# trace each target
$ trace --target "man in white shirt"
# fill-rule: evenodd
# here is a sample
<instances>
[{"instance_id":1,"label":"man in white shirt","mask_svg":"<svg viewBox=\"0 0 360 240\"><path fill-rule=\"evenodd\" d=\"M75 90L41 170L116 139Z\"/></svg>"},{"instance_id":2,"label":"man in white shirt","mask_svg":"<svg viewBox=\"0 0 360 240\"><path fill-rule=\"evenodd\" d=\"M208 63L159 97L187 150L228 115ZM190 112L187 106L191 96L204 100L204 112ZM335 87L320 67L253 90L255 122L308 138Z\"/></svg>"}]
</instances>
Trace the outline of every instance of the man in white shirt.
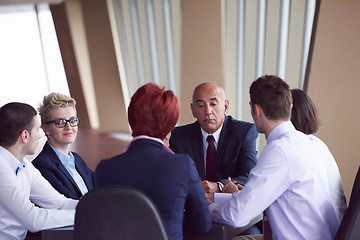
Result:
<instances>
[{"instance_id":1,"label":"man in white shirt","mask_svg":"<svg viewBox=\"0 0 360 240\"><path fill-rule=\"evenodd\" d=\"M24 239L28 231L35 232L51 228L72 225L74 224L75 209L78 202L77 200L68 199L59 193L45 180L37 169L28 161L23 157L26 155L33 155L41 137L39 130L40 126L36 110L28 104L15 103L9 103L0 108L0 239L13 240Z\"/></svg>"},{"instance_id":2,"label":"man in white shirt","mask_svg":"<svg viewBox=\"0 0 360 240\"><path fill-rule=\"evenodd\" d=\"M289 87L281 78L266 75L257 79L250 87L250 97L251 113L259 133L264 133L267 140L267 145L263 150L256 167L251 170L249 180L242 190L231 194L220 193L216 194L208 194L208 200L215 202L210 205L211 213L214 221L238 227L246 225L251 220L265 210L275 239L333 239L339 226L335 208L332 203L329 189L326 165L328 154L318 141L314 141L308 136L296 130L290 121L292 98Z\"/></svg>"}]
</instances>

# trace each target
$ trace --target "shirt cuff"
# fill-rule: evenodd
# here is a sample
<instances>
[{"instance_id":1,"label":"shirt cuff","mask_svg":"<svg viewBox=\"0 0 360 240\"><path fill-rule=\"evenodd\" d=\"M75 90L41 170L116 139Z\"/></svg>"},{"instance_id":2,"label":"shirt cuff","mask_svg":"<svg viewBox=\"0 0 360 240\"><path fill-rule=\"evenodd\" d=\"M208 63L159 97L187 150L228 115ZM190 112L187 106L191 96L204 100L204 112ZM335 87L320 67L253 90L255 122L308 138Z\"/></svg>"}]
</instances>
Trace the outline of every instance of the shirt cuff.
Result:
<instances>
[{"instance_id":1,"label":"shirt cuff","mask_svg":"<svg viewBox=\"0 0 360 240\"><path fill-rule=\"evenodd\" d=\"M219 205L229 201L232 197L232 193L214 193L214 203L219 204Z\"/></svg>"},{"instance_id":2,"label":"shirt cuff","mask_svg":"<svg viewBox=\"0 0 360 240\"><path fill-rule=\"evenodd\" d=\"M209 205L209 210L211 214L212 212L220 205L216 203L212 203Z\"/></svg>"}]
</instances>

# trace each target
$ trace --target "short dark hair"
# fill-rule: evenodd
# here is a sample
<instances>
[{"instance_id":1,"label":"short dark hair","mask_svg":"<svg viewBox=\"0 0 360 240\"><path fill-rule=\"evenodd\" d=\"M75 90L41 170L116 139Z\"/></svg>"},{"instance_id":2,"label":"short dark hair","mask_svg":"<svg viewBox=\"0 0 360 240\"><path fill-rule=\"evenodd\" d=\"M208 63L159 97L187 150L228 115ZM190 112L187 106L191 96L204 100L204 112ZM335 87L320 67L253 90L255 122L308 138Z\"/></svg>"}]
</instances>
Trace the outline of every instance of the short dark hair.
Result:
<instances>
[{"instance_id":1,"label":"short dark hair","mask_svg":"<svg viewBox=\"0 0 360 240\"><path fill-rule=\"evenodd\" d=\"M308 95L303 91L299 89L292 89L293 106L291 116L291 121L296 129L306 134L311 134L315 133L318 129L319 125L319 121L318 114L316 107Z\"/></svg>"},{"instance_id":2,"label":"short dark hair","mask_svg":"<svg viewBox=\"0 0 360 240\"><path fill-rule=\"evenodd\" d=\"M128 120L132 130L132 136L145 135L162 139L164 139L167 135L175 126L179 118L179 106L178 101L173 92L169 90L167 91L153 83L148 83L139 88L132 97L128 109Z\"/></svg>"},{"instance_id":3,"label":"short dark hair","mask_svg":"<svg viewBox=\"0 0 360 240\"><path fill-rule=\"evenodd\" d=\"M9 147L15 144L19 136L23 130L31 131L35 124L33 119L37 114L36 110L28 104L16 102L12 102L5 105L0 108L0 145L4 147Z\"/></svg>"},{"instance_id":4,"label":"short dark hair","mask_svg":"<svg viewBox=\"0 0 360 240\"><path fill-rule=\"evenodd\" d=\"M291 109L292 101L291 92L288 84L280 78L276 76L272 75L266 75L259 78L251 84L250 89L250 97L252 105L256 104L261 107L266 117L271 120L290 119L291 113Z\"/></svg>"}]
</instances>

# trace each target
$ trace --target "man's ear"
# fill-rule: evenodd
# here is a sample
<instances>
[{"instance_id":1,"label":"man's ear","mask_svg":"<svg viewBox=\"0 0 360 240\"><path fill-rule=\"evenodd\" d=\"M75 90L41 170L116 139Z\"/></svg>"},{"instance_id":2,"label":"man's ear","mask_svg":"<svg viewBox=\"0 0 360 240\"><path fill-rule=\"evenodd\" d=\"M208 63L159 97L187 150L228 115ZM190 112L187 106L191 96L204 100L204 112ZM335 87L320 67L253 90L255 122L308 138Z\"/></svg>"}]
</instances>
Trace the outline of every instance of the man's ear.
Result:
<instances>
[{"instance_id":1,"label":"man's ear","mask_svg":"<svg viewBox=\"0 0 360 240\"><path fill-rule=\"evenodd\" d=\"M19 138L20 138L22 142L27 143L30 135L28 131L27 130L23 130L20 135Z\"/></svg>"},{"instance_id":2,"label":"man's ear","mask_svg":"<svg viewBox=\"0 0 360 240\"><path fill-rule=\"evenodd\" d=\"M225 116L227 114L229 107L229 103L228 99L225 99Z\"/></svg>"},{"instance_id":3,"label":"man's ear","mask_svg":"<svg viewBox=\"0 0 360 240\"><path fill-rule=\"evenodd\" d=\"M194 108L196 107L192 104L194 103L191 103L190 106L192 113L193 117L196 118L197 118L196 113Z\"/></svg>"},{"instance_id":4,"label":"man's ear","mask_svg":"<svg viewBox=\"0 0 360 240\"><path fill-rule=\"evenodd\" d=\"M257 118L261 117L263 114L262 108L257 104L254 104L254 113Z\"/></svg>"}]
</instances>

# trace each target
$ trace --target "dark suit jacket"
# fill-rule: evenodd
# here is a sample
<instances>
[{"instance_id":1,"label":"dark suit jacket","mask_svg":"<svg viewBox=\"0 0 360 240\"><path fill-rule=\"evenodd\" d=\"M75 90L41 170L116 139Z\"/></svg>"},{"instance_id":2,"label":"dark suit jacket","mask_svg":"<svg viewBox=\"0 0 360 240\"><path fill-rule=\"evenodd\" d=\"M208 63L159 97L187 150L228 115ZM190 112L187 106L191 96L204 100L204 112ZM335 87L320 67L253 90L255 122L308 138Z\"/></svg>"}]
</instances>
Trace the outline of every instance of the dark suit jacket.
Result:
<instances>
[{"instance_id":1,"label":"dark suit jacket","mask_svg":"<svg viewBox=\"0 0 360 240\"><path fill-rule=\"evenodd\" d=\"M180 154L173 154L165 150L161 143L147 139L138 139L133 141L126 152L107 160L102 160L98 165L95 171L95 185L98 186L119 184L132 186L141 190L151 198L157 206L165 223L170 239L175 239L182 240L182 227L192 231L204 233L209 231L211 227L211 218L207 202L204 191L201 186L200 179L192 159L188 155Z\"/></svg>"},{"instance_id":2,"label":"dark suit jacket","mask_svg":"<svg viewBox=\"0 0 360 240\"><path fill-rule=\"evenodd\" d=\"M256 140L258 136L258 133L254 124L233 119L231 116L226 116L224 122L220 135L219 141L216 154L216 173L218 180L225 185L229 176L235 181L243 185L247 182L250 170L256 165L257 161ZM202 180L206 179L204 160L203 144L201 128L197 121L193 123L183 126L177 127L173 130L169 141L170 147L175 153L187 153L194 159L197 169Z\"/></svg>"},{"instance_id":3,"label":"dark suit jacket","mask_svg":"<svg viewBox=\"0 0 360 240\"><path fill-rule=\"evenodd\" d=\"M80 190L75 182L58 157L55 152L47 142L46 142L43 149L40 153L32 162L32 163L59 193L64 194L67 198L78 199L83 196ZM80 175L84 181L89 191L94 188L94 172L88 168L84 160L76 152L72 152L75 158L75 166L77 171Z\"/></svg>"}]
</instances>

